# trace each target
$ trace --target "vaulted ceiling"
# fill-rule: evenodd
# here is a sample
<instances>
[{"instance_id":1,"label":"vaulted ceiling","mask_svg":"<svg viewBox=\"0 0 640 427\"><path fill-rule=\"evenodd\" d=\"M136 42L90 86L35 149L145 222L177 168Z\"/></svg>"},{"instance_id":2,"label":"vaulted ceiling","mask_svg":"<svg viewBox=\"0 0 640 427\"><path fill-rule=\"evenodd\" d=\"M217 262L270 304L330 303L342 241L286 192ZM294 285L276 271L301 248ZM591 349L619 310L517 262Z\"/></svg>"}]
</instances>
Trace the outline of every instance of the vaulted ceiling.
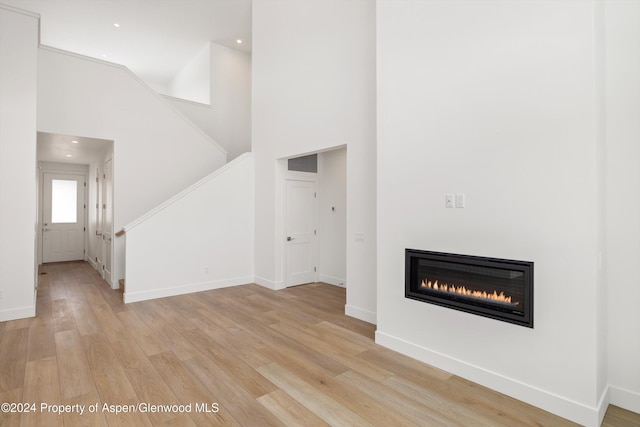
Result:
<instances>
[{"instance_id":1,"label":"vaulted ceiling","mask_svg":"<svg viewBox=\"0 0 640 427\"><path fill-rule=\"evenodd\" d=\"M251 0L0 0L0 3L39 14L41 18L41 44L124 65L145 81L165 85L192 58L210 41L245 51L251 50ZM239 38L243 44L236 43Z\"/></svg>"},{"instance_id":2,"label":"vaulted ceiling","mask_svg":"<svg viewBox=\"0 0 640 427\"><path fill-rule=\"evenodd\" d=\"M247 52L251 52L251 0L0 0L1 4L39 14L41 29L41 44L124 65L146 82L164 86L210 41ZM104 149L109 142L71 135L58 135L39 132L38 137L38 161L73 163L89 163L91 158ZM239 38L243 44L236 43Z\"/></svg>"}]
</instances>

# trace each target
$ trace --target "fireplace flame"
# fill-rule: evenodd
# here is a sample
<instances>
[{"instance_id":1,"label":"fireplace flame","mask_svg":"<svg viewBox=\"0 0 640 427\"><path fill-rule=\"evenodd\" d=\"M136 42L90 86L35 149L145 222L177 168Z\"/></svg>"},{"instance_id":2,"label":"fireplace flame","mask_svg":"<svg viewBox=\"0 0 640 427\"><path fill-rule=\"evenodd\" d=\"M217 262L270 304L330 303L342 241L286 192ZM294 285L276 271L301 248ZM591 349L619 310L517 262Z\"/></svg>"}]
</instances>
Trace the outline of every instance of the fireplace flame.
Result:
<instances>
[{"instance_id":1,"label":"fireplace flame","mask_svg":"<svg viewBox=\"0 0 640 427\"><path fill-rule=\"evenodd\" d=\"M489 301L514 305L520 304L517 302L512 302L512 296L506 296L502 290L499 294L494 290L492 293L484 291L480 291L468 289L464 286L458 286L446 284L439 284L437 280L434 282L425 280L421 281L421 287L438 291L448 293L466 296L474 298L484 299Z\"/></svg>"}]
</instances>

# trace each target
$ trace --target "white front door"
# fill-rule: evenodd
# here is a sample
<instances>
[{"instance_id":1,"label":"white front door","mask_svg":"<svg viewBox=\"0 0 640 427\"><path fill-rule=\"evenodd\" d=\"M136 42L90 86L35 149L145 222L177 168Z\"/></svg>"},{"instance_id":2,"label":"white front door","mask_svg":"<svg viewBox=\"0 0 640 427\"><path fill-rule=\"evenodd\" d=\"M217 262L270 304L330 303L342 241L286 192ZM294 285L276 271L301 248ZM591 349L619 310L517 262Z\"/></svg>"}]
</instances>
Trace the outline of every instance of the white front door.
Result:
<instances>
[{"instance_id":1,"label":"white front door","mask_svg":"<svg viewBox=\"0 0 640 427\"><path fill-rule=\"evenodd\" d=\"M294 286L316 281L316 183L312 181L286 180L285 206L286 272L286 286Z\"/></svg>"},{"instance_id":2,"label":"white front door","mask_svg":"<svg viewBox=\"0 0 640 427\"><path fill-rule=\"evenodd\" d=\"M112 219L113 213L112 205L113 195L112 191L113 179L112 159L105 161L102 190L102 224L101 228L102 232L102 244L103 274L102 272L103 279L112 285L112 246L113 223Z\"/></svg>"},{"instance_id":3,"label":"white front door","mask_svg":"<svg viewBox=\"0 0 640 427\"><path fill-rule=\"evenodd\" d=\"M54 262L83 260L85 249L85 175L44 173L43 210L43 263Z\"/></svg>"}]
</instances>

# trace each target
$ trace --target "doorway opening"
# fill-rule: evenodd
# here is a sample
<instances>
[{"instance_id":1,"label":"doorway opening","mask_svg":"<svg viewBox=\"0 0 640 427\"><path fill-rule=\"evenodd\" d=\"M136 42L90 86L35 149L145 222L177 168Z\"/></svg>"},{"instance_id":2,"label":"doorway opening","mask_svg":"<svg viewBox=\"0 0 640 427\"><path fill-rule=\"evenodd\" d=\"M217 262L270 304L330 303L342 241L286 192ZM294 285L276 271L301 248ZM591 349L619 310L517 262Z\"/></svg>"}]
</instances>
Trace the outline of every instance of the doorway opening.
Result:
<instances>
[{"instance_id":1,"label":"doorway opening","mask_svg":"<svg viewBox=\"0 0 640 427\"><path fill-rule=\"evenodd\" d=\"M315 282L321 282L346 288L346 146L338 148L291 158L283 159L281 168L283 177L282 194L283 205L282 224L283 260L283 281L285 287Z\"/></svg>"},{"instance_id":2,"label":"doorway opening","mask_svg":"<svg viewBox=\"0 0 640 427\"><path fill-rule=\"evenodd\" d=\"M38 264L66 261L87 261L111 287L112 252L111 239L113 232L112 228L113 172L112 174L113 141L93 138L38 132L37 137L37 157L39 176L37 189L38 211L38 225L37 242Z\"/></svg>"}]
</instances>

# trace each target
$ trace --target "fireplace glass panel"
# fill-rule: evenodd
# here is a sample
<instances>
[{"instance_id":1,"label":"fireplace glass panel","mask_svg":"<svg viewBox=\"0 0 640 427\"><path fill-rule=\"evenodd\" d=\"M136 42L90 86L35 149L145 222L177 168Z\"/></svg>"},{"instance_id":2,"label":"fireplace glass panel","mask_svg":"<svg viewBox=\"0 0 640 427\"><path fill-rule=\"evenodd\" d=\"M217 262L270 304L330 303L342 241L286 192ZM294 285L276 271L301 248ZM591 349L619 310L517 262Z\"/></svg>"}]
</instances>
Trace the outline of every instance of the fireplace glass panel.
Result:
<instances>
[{"instance_id":1,"label":"fireplace glass panel","mask_svg":"<svg viewBox=\"0 0 640 427\"><path fill-rule=\"evenodd\" d=\"M533 273L533 263L520 261L412 250L406 249L406 297L422 301L526 326L533 327L532 297Z\"/></svg>"}]
</instances>

